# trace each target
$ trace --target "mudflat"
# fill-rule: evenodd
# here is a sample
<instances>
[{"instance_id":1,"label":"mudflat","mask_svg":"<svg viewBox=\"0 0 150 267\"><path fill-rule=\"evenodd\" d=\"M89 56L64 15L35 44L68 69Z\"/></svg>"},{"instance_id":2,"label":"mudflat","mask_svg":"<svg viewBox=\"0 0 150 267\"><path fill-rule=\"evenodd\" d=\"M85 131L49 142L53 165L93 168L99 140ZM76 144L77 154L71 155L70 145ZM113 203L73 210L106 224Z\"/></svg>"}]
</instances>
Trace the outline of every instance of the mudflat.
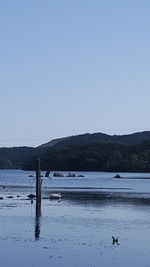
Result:
<instances>
[{"instance_id":1,"label":"mudflat","mask_svg":"<svg viewBox=\"0 0 150 267\"><path fill-rule=\"evenodd\" d=\"M149 198L139 194L125 194L106 192L89 193L87 192L63 192L61 201L57 200L51 201L48 197L50 190L43 191L42 208L42 213L40 217L36 217L35 208L35 199L33 203L26 197L30 192L30 187L10 187L0 188L0 193L3 198L0 202L0 210L1 214L0 219L0 249L1 253L0 266L7 267L11 266L18 267L24 267L33 266L38 267L45 266L64 266L68 267L72 266L76 267L83 266L119 266L149 266L149 241L150 231L149 227L150 215L150 203ZM112 243L112 236L118 237L118 243ZM11 196L14 198L7 198Z\"/></svg>"},{"instance_id":2,"label":"mudflat","mask_svg":"<svg viewBox=\"0 0 150 267\"><path fill-rule=\"evenodd\" d=\"M35 184L34 177L30 178L28 172L16 171L1 171L0 180L0 249L1 253L0 262L0 266L5 267L35 267L48 266L57 267L61 266L70 267L79 267L83 266L92 267L106 266L123 267L144 267L149 266L149 242L150 230L149 226L150 218L150 181L146 179L113 179L114 173L85 173L85 178L57 178L43 179L42 194L41 216L36 216L36 199L29 199L27 196L35 193ZM57 200L50 200L50 193L61 193L61 199ZM141 174L122 174L128 176L141 177Z\"/></svg>"}]
</instances>

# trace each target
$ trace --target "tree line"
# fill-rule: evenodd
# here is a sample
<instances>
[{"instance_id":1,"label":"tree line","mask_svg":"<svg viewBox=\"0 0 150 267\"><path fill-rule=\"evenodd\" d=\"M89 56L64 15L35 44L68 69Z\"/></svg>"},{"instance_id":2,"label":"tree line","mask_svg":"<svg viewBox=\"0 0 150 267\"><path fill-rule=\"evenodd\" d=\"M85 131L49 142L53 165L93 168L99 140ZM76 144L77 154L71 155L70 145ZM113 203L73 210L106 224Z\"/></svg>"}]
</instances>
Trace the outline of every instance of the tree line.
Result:
<instances>
[{"instance_id":1,"label":"tree line","mask_svg":"<svg viewBox=\"0 0 150 267\"><path fill-rule=\"evenodd\" d=\"M69 146L59 149L51 148L40 151L35 155L41 157L41 164L42 170L48 170L69 171L99 171L132 172L150 172L150 142L144 142L143 144L137 145L128 145L109 143L99 143L80 145L75 145ZM25 170L35 170L35 156L23 162L21 168Z\"/></svg>"}]
</instances>

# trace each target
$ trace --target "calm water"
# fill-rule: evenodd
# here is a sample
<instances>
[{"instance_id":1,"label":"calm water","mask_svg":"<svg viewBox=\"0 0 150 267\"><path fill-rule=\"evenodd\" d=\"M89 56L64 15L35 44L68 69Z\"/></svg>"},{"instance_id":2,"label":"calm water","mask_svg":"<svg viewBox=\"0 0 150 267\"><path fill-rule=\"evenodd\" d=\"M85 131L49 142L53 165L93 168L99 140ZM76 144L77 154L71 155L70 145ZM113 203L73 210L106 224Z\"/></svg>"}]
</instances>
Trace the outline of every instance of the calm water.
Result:
<instances>
[{"instance_id":1,"label":"calm water","mask_svg":"<svg viewBox=\"0 0 150 267\"><path fill-rule=\"evenodd\" d=\"M28 178L30 172L14 171L0 171L0 184L5 184L7 188L1 188L1 194L5 197L0 202L0 250L1 254L0 259L0 266L5 267L39 267L43 266L62 267L95 267L103 266L124 267L131 267L135 266L140 267L146 267L150 266L149 260L150 248L149 244L150 228L150 180L133 179L113 179L114 173L85 173L85 178L60 178L44 179L43 187L54 188L65 188L60 202L47 199L42 200L42 217L35 217L35 201L32 205L29 200L23 197L33 190L34 178ZM126 174L122 174L125 178L149 177L149 174ZM23 190L18 188L8 189L7 185L15 185L29 186ZM119 245L112 243L112 235L119 238ZM14 198L9 200L7 196L13 194ZM80 189L76 193L76 188ZM18 193L21 197L17 198ZM130 197L126 197L129 193Z\"/></svg>"},{"instance_id":2,"label":"calm water","mask_svg":"<svg viewBox=\"0 0 150 267\"><path fill-rule=\"evenodd\" d=\"M113 178L116 173L96 172L76 172L77 175L84 174L85 177L80 177L82 178L77 177L73 178L63 177L53 177L53 171L50 175L51 178L43 178L43 187L54 188L62 188L70 190L71 189L79 189L80 191L87 190L93 191L97 190L104 191L108 191L112 192L112 191L143 193L150 193L150 178L150 174L134 173L118 173L124 178L117 179ZM29 177L29 175L35 176L35 172L24 171L16 170L0 170L0 185L10 185L35 187L35 177ZM68 174L68 172L63 172L64 176ZM133 177L135 179L129 179ZM140 177L142 179L136 179ZM144 179L148 177L149 179ZM44 172L41 173L44 175Z\"/></svg>"}]
</instances>

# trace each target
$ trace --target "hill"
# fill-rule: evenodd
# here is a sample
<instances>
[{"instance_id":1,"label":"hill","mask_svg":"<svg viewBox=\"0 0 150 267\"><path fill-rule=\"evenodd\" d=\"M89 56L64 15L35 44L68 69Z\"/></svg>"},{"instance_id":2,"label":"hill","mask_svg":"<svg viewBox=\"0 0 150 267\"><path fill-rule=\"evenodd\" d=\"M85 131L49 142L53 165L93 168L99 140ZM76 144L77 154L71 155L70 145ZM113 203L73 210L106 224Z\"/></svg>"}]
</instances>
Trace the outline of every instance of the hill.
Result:
<instances>
[{"instance_id":1,"label":"hill","mask_svg":"<svg viewBox=\"0 0 150 267\"><path fill-rule=\"evenodd\" d=\"M98 143L79 145L66 146L66 147L58 149L54 148L47 149L40 155L41 161L41 166L44 171L48 169L53 170L63 171L61 170L70 171L99 171L132 172L150 172L150 142L146 142L139 145L128 145L113 143ZM35 170L35 157L25 162L22 169L29 170Z\"/></svg>"},{"instance_id":2,"label":"hill","mask_svg":"<svg viewBox=\"0 0 150 267\"><path fill-rule=\"evenodd\" d=\"M83 145L97 143L114 143L130 145L136 145L141 144L146 141L149 141L150 139L150 131L142 131L144 132L139 132L131 134L125 135L110 135L102 133L98 133L90 134L88 133L80 135L66 137L64 138L55 139L47 143L40 145L39 148L61 148L72 145Z\"/></svg>"},{"instance_id":3,"label":"hill","mask_svg":"<svg viewBox=\"0 0 150 267\"><path fill-rule=\"evenodd\" d=\"M85 134L76 136L72 136L60 139L56 139L49 142L38 147L38 149L42 149L41 162L42 160L42 169L60 170L89 171L115 171L150 172L150 132L142 132L128 135L113 135L113 136L101 133L89 134ZM34 169L35 158L25 163L23 166L24 169Z\"/></svg>"},{"instance_id":4,"label":"hill","mask_svg":"<svg viewBox=\"0 0 150 267\"><path fill-rule=\"evenodd\" d=\"M51 141L36 148L28 147L0 148L0 169L16 169L35 170L35 158L40 156L42 169L45 170L49 169L53 170L96 171L119 171L150 172L150 132L143 132L126 135L109 135L101 133L85 134L56 139Z\"/></svg>"}]
</instances>

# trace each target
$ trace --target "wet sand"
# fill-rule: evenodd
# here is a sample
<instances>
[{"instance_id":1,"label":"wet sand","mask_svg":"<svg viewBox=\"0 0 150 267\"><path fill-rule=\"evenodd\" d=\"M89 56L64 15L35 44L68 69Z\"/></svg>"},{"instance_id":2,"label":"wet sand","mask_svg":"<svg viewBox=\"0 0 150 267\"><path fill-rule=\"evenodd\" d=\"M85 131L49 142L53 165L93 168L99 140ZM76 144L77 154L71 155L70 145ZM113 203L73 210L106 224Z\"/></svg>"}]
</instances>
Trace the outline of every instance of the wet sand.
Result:
<instances>
[{"instance_id":1,"label":"wet sand","mask_svg":"<svg viewBox=\"0 0 150 267\"><path fill-rule=\"evenodd\" d=\"M141 194L126 192L112 192L108 189L106 193L100 190L96 192L80 192L72 189L65 191L63 188L61 201L53 201L49 200L49 196L50 192L58 192L58 189L51 189L46 188L43 190L42 209L42 213L41 217L37 217L35 211L35 199L32 205L27 196L30 192L34 193L34 189L27 187L6 186L5 188L0 187L0 194L3 198L0 202L0 210L1 214L0 219L0 249L1 253L0 262L0 266L7 267L35 267L48 266L57 267L61 266L70 267L77 267L84 266L88 267L109 266L119 267L132 266L142 267L150 266L149 259L150 247L149 249L150 223L150 198L149 194ZM112 244L112 236L119 237L119 244ZM12 199L6 198L13 195Z\"/></svg>"}]
</instances>

